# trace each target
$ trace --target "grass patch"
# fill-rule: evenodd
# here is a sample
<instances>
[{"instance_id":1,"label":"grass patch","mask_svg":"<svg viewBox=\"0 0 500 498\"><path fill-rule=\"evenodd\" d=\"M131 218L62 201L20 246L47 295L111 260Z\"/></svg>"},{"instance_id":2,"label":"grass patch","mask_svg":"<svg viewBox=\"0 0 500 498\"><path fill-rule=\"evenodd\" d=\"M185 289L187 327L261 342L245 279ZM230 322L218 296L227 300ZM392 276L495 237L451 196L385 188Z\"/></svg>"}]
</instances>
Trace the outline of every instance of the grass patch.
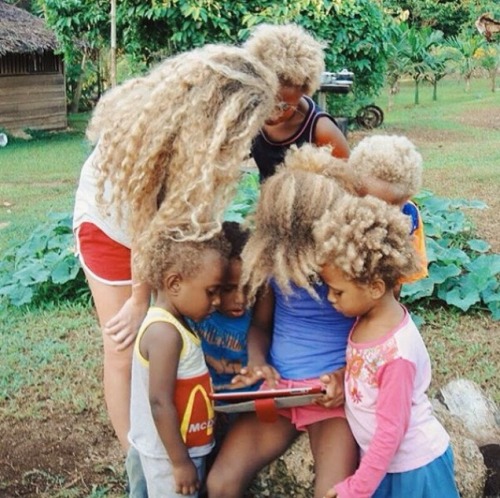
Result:
<instances>
[{"instance_id":1,"label":"grass patch","mask_svg":"<svg viewBox=\"0 0 500 498\"><path fill-rule=\"evenodd\" d=\"M75 192L81 167L89 152L89 148L81 131L73 132L54 134L44 134L43 138L35 138L31 140L18 139L10 141L7 147L0 149L0 169L2 180L0 184L0 253L15 243L22 241L33 228L46 221L48 212L68 212L72 210Z\"/></svg>"},{"instance_id":2,"label":"grass patch","mask_svg":"<svg viewBox=\"0 0 500 498\"><path fill-rule=\"evenodd\" d=\"M96 415L102 409L101 388L101 339L95 317L88 306L67 304L63 306L44 309L23 309L11 308L4 316L0 330L0 341L2 345L2 360L0 368L0 391L1 411L4 416L22 419L26 418L43 419L50 408L62 404L67 412L76 414L87 412ZM19 411L20 406L26 407Z\"/></svg>"}]
</instances>

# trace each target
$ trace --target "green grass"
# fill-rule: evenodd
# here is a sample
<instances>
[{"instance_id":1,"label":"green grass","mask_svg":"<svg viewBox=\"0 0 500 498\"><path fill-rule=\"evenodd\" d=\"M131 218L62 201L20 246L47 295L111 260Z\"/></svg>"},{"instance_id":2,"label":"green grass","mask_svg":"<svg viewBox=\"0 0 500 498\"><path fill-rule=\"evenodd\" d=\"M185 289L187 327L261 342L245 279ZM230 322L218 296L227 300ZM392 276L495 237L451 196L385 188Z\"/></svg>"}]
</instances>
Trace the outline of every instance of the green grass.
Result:
<instances>
[{"instance_id":1,"label":"green grass","mask_svg":"<svg viewBox=\"0 0 500 498\"><path fill-rule=\"evenodd\" d=\"M0 149L0 254L16 242L22 241L33 228L46 221L48 212L71 212L80 169L89 151L81 129L86 120L79 117L76 121L79 128L73 132L54 134L44 134L44 138L28 140L14 139L5 147Z\"/></svg>"},{"instance_id":2,"label":"green grass","mask_svg":"<svg viewBox=\"0 0 500 498\"><path fill-rule=\"evenodd\" d=\"M0 405L3 416L42 419L46 416L47 402L50 397L52 402L62 403L68 411L78 414L84 411L97 415L102 408L100 374L100 357L97 353L100 349L101 339L95 317L88 307L68 304L57 308L24 310L12 308L3 317L0 329L0 341L2 345L2 360L0 368ZM19 411L20 406L26 407Z\"/></svg>"},{"instance_id":3,"label":"green grass","mask_svg":"<svg viewBox=\"0 0 500 498\"><path fill-rule=\"evenodd\" d=\"M420 94L420 105L413 105L413 81L404 81L401 85L401 92L394 97L394 107L391 111L387 110L388 101L387 94L382 94L376 103L385 110L384 129L414 137L425 159L425 168L429 170L436 169L447 169L452 174L459 174L463 170L473 169L473 180L488 182L492 180L499 184L498 164L500 163L500 88L496 93L491 92L489 80L483 79L472 80L471 92L466 93L462 82L446 78L438 87L438 101L432 101L432 88L428 85L423 85ZM475 113L480 112L484 119L483 123L473 122L472 127L468 118L471 111ZM454 142L452 147L446 146L450 141Z\"/></svg>"}]
</instances>

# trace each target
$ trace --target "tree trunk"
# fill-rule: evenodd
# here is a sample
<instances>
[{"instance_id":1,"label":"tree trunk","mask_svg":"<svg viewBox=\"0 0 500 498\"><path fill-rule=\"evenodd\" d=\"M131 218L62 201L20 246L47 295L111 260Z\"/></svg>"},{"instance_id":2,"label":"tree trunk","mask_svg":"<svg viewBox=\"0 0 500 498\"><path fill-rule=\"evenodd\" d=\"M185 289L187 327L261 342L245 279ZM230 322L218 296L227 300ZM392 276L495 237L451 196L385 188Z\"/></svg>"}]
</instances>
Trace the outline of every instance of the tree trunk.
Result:
<instances>
[{"instance_id":1,"label":"tree trunk","mask_svg":"<svg viewBox=\"0 0 500 498\"><path fill-rule=\"evenodd\" d=\"M83 85L85 73L85 67L87 55L85 51L84 51L81 64L80 72L75 90L73 96L70 108L70 113L77 113L79 108L79 104L82 92Z\"/></svg>"},{"instance_id":2,"label":"tree trunk","mask_svg":"<svg viewBox=\"0 0 500 498\"><path fill-rule=\"evenodd\" d=\"M437 101L437 86L438 82L439 81L435 80L433 82L433 94L432 99L433 101Z\"/></svg>"},{"instance_id":3,"label":"tree trunk","mask_svg":"<svg viewBox=\"0 0 500 498\"><path fill-rule=\"evenodd\" d=\"M417 105L419 104L419 80L417 79L415 79L415 91L414 100L414 104Z\"/></svg>"}]
</instances>

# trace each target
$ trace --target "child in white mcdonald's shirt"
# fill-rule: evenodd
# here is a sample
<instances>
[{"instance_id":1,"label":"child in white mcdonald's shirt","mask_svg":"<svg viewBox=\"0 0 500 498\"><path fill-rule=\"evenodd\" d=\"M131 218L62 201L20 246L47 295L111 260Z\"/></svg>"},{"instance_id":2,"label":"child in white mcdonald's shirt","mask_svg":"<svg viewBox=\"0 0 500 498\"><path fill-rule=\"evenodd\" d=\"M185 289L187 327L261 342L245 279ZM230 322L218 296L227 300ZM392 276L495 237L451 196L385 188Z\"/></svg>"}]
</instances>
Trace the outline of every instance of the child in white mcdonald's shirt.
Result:
<instances>
[{"instance_id":1,"label":"child in white mcdonald's shirt","mask_svg":"<svg viewBox=\"0 0 500 498\"><path fill-rule=\"evenodd\" d=\"M134 269L156 292L155 304L150 307L136 340L132 365L131 424L128 437L131 446L129 451L138 453L147 485L148 498L165 498L183 496L196 497L203 475L205 458L213 446L213 433L214 411L208 395L211 390L210 377L204 359L200 340L187 324L185 316L196 322L206 317L220 302L220 290L229 249L224 239L216 237L206 241L173 241L166 235L157 237L142 247L134 263ZM130 497L140 496L133 486L138 477L130 474L140 470L127 464L131 486Z\"/></svg>"}]
</instances>

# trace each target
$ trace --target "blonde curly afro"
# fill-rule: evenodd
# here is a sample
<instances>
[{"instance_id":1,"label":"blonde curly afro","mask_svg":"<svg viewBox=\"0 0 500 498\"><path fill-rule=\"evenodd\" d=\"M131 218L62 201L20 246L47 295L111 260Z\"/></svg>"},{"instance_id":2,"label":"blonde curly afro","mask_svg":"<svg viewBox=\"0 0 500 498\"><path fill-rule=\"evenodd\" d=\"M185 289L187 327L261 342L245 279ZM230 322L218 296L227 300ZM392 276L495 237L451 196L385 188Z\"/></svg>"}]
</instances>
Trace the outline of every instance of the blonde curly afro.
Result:
<instances>
[{"instance_id":1,"label":"blonde curly afro","mask_svg":"<svg viewBox=\"0 0 500 498\"><path fill-rule=\"evenodd\" d=\"M320 265L332 265L342 270L348 278L364 284L381 278L389 288L393 288L401 277L415 272L418 268L418 261L411 240L409 220L398 208L372 196L367 196L362 198L348 195L338 200L335 206L328 208L315 224L313 232L319 252L318 256Z\"/></svg>"},{"instance_id":2,"label":"blonde curly afro","mask_svg":"<svg viewBox=\"0 0 500 498\"><path fill-rule=\"evenodd\" d=\"M422 183L422 157L412 142L404 136L395 136L374 135L364 138L352 151L348 163L348 167L352 176L355 191L359 193L369 188L370 182L379 181L384 182L394 197L402 202L407 200L418 192Z\"/></svg>"},{"instance_id":3,"label":"blonde curly afro","mask_svg":"<svg viewBox=\"0 0 500 498\"><path fill-rule=\"evenodd\" d=\"M319 88L321 75L325 68L324 61L324 52L325 44L318 41L303 28L295 24L278 25L262 24L256 27L244 45L251 53L277 74L280 84L284 86L291 86L300 87L306 94L311 95Z\"/></svg>"},{"instance_id":4,"label":"blonde curly afro","mask_svg":"<svg viewBox=\"0 0 500 498\"><path fill-rule=\"evenodd\" d=\"M220 230L222 215L239 177L240 164L248 154L252 140L272 110L278 83L275 74L242 48L220 45L208 45L167 59L145 76L130 80L108 92L98 103L87 131L88 138L98 146L98 201L104 211L110 205L116 210L119 220L127 220L130 234L135 243L142 233L142 242L147 244L158 230L165 230L174 240L191 240L209 238ZM111 189L111 199L104 201L104 187Z\"/></svg>"},{"instance_id":5,"label":"blonde curly afro","mask_svg":"<svg viewBox=\"0 0 500 498\"><path fill-rule=\"evenodd\" d=\"M204 252L211 250L218 252L223 259L228 259L231 250L230 245L224 236L220 233L206 240L186 241L173 241L168 231L159 231L152 242L134 256L134 268L136 275L140 281L148 283L155 290L162 290L166 276L169 272L176 271L184 277L189 278L200 272Z\"/></svg>"}]
</instances>

